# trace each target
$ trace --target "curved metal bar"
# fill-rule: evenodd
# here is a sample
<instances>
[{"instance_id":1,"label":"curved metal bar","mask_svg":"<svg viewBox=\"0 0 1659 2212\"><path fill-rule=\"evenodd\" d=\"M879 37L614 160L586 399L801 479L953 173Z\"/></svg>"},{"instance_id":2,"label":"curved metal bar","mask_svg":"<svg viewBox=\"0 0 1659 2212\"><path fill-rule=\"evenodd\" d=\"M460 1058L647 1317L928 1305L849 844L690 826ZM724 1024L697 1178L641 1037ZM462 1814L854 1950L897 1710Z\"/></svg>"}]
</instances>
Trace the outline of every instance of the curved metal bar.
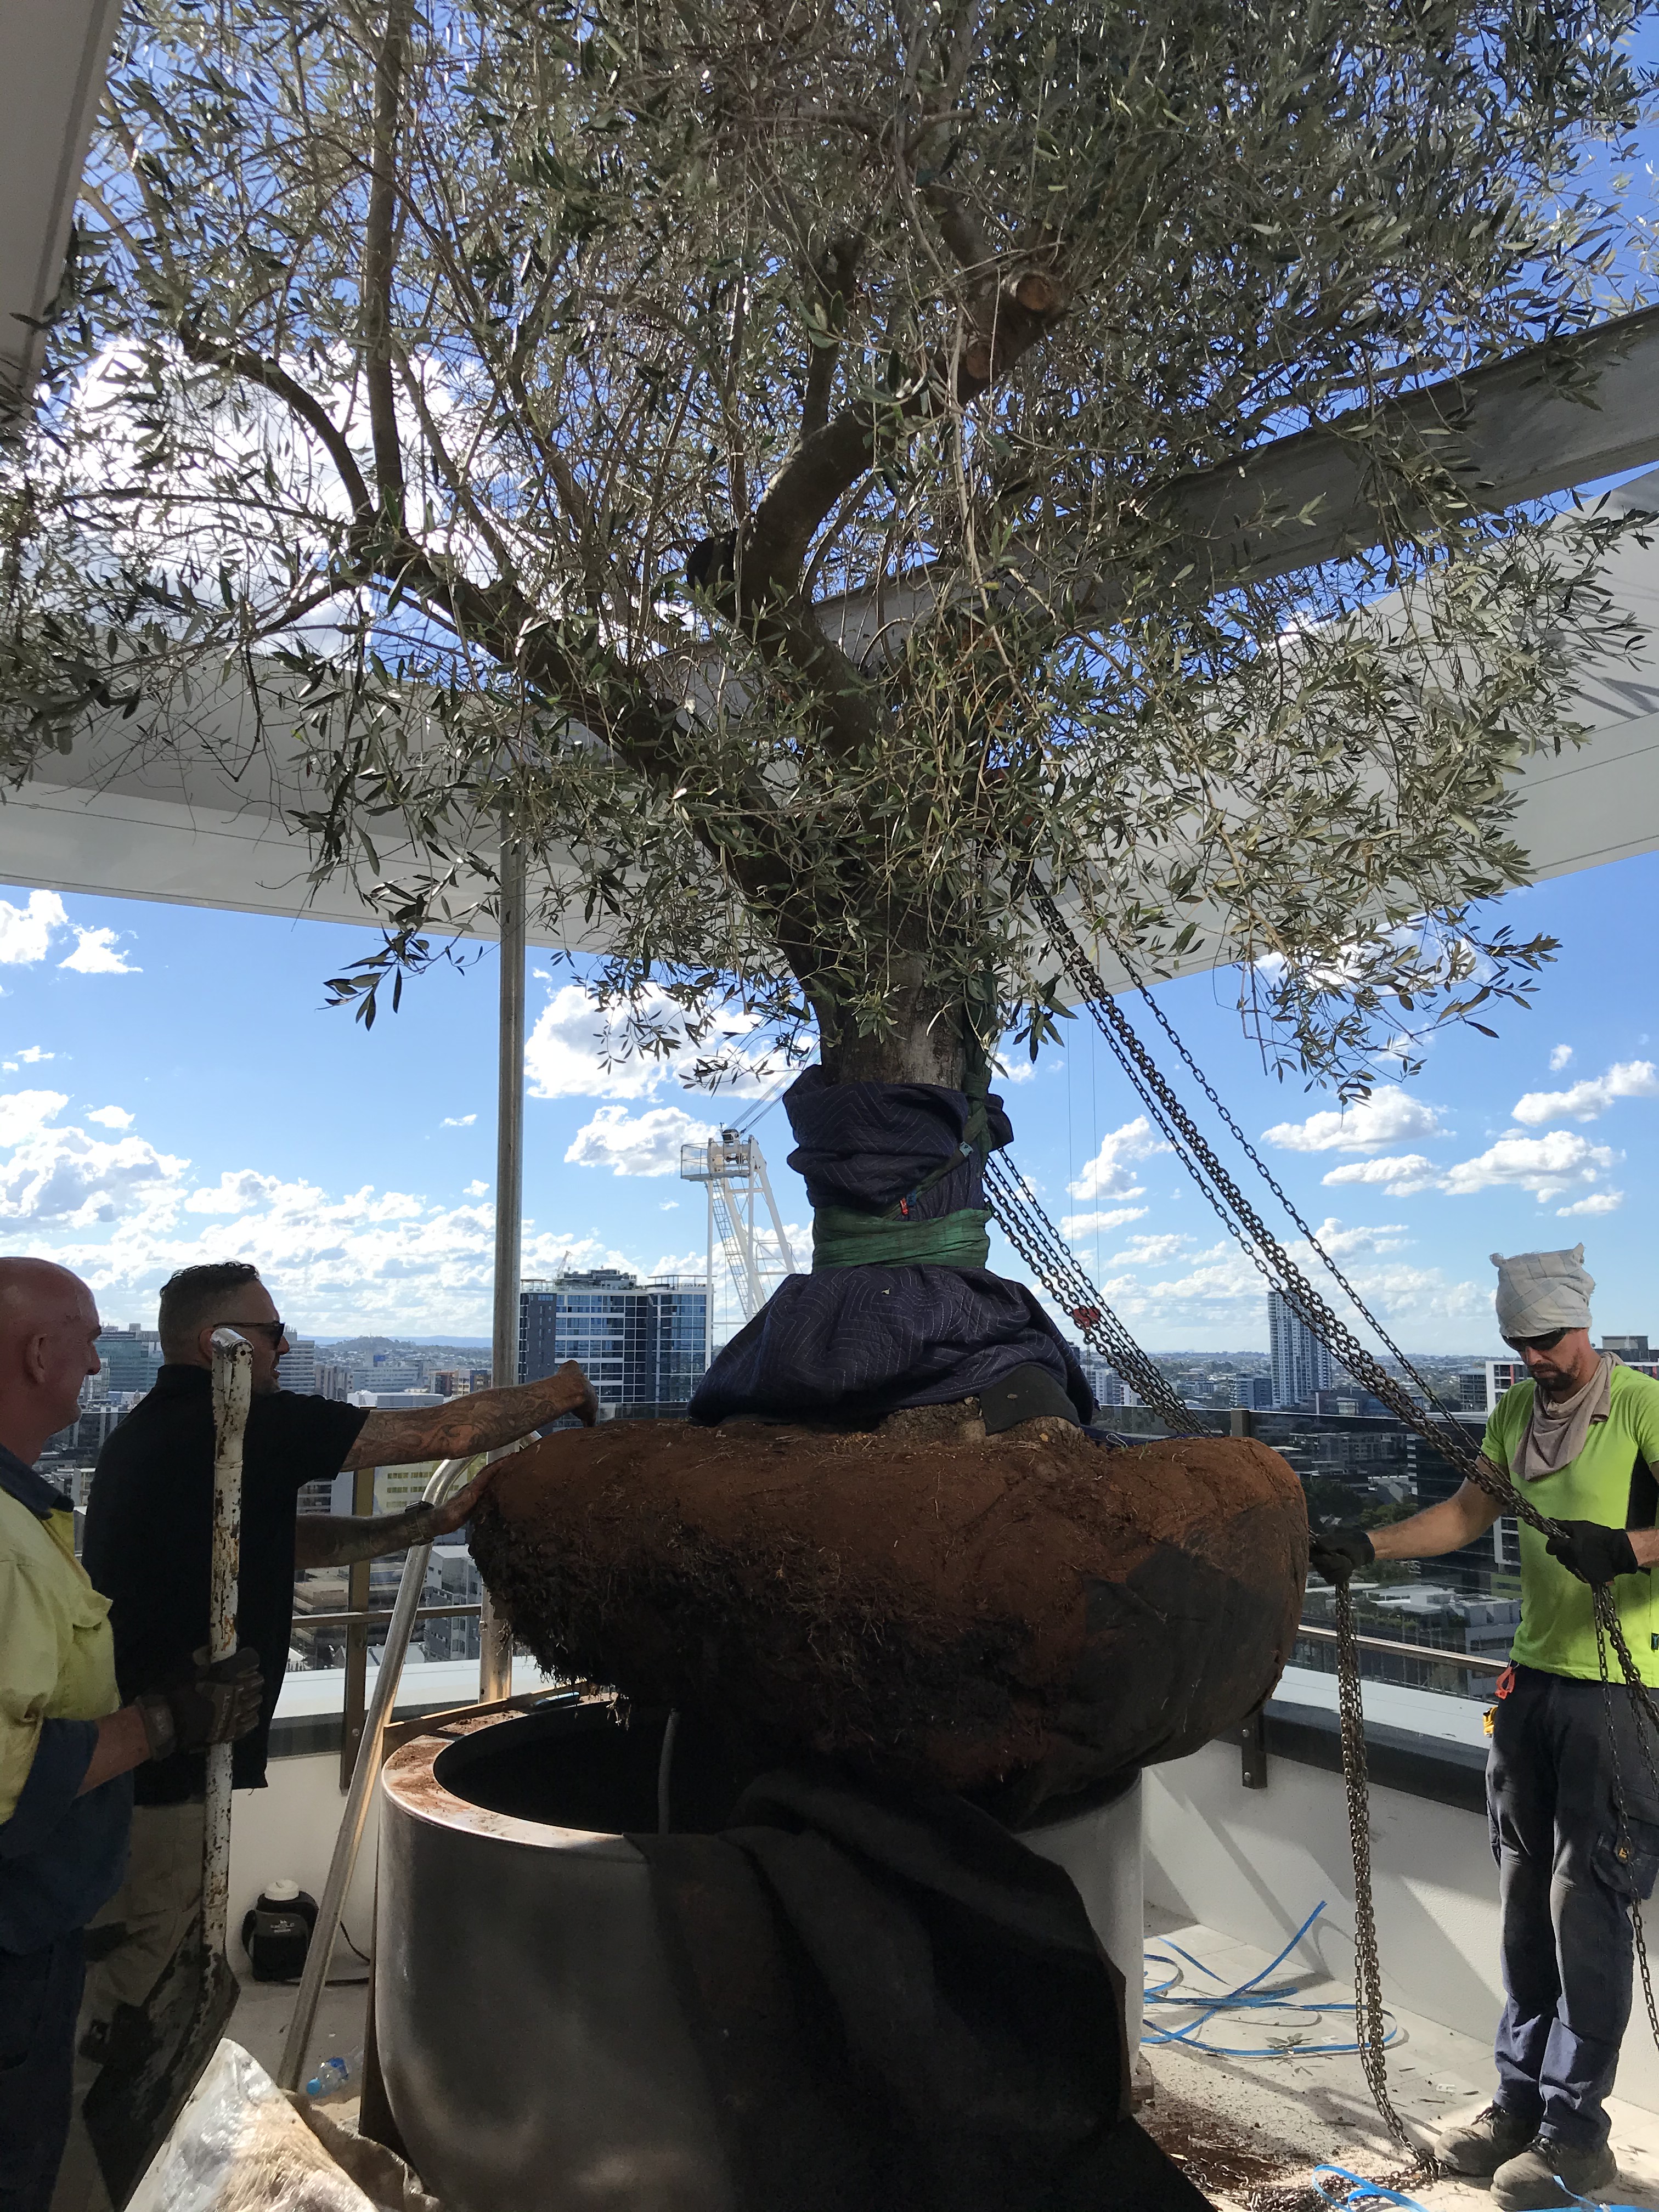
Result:
<instances>
[{"instance_id":1,"label":"curved metal bar","mask_svg":"<svg viewBox=\"0 0 1659 2212\"><path fill-rule=\"evenodd\" d=\"M372 1791L379 1771L384 1733L395 1701L432 1547L429 1541L408 1549L325 1884L308 1948L277 2077L283 2089L296 2090L301 2087L307 2056L350 1879L354 1871ZM467 1460L445 1459L434 1470L422 1495L425 1504L441 1504L471 1478L484 1457L479 1454Z\"/></svg>"}]
</instances>

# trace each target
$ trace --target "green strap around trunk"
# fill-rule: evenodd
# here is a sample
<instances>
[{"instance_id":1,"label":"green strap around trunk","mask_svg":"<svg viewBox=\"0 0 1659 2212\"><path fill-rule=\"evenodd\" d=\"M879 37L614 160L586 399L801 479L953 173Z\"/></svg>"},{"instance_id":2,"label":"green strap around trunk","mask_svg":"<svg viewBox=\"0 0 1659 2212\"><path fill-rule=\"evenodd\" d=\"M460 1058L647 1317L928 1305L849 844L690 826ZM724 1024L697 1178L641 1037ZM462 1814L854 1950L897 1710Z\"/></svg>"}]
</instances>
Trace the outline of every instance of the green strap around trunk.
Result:
<instances>
[{"instance_id":1,"label":"green strap around trunk","mask_svg":"<svg viewBox=\"0 0 1659 2212\"><path fill-rule=\"evenodd\" d=\"M871 1264L927 1264L981 1268L989 1264L988 1207L961 1209L932 1219L908 1219L863 1213L827 1206L813 1211L813 1273Z\"/></svg>"}]
</instances>

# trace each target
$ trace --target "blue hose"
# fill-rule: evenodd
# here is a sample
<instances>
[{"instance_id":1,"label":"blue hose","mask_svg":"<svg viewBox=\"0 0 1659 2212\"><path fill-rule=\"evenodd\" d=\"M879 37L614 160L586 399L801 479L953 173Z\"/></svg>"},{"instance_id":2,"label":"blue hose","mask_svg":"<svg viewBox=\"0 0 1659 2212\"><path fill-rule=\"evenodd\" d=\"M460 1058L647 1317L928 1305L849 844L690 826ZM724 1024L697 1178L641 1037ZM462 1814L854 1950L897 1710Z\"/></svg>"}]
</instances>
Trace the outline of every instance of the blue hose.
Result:
<instances>
[{"instance_id":1,"label":"blue hose","mask_svg":"<svg viewBox=\"0 0 1659 2212\"><path fill-rule=\"evenodd\" d=\"M1316 2168L1312 2182L1322 2202L1331 2207L1352 2208L1352 2212L1359 2212L1359 2208L1375 2204L1404 2208L1406 2212L1426 2212L1418 2201L1382 2185L1370 2181L1328 2162ZM1635 2212L1635 2207L1598 2204L1595 2201L1579 2197L1566 2191L1573 2203L1583 2208L1585 2212ZM1346 2196L1333 2196L1328 2192L1323 2177L1353 2185Z\"/></svg>"},{"instance_id":2,"label":"blue hose","mask_svg":"<svg viewBox=\"0 0 1659 2212\"><path fill-rule=\"evenodd\" d=\"M1176 2045L1212 2055L1250 2057L1353 2054L1362 2049L1358 2040L1326 2039L1251 2046L1218 2045L1203 2039L1204 2031L1217 2016L1277 2007L1295 2010L1315 2022L1329 2014L1354 2014L1355 2004L1328 2002L1302 2003L1295 1997L1295 1983L1270 1984L1268 1979L1297 1946L1325 1909L1327 1900L1322 1900L1273 1960L1247 1982L1212 1995L1172 1995L1182 1977L1182 1968L1155 1952L1147 1953L1147 1964L1171 1969L1167 1979L1146 1987L1145 2003L1199 2008L1197 2017L1179 2027L1147 2028L1142 2040L1152 2045ZM1208 1966L1171 1942L1164 1948L1212 1981L1220 1979ZM1385 2047L1400 2040L1400 2030L1386 2012Z\"/></svg>"}]
</instances>

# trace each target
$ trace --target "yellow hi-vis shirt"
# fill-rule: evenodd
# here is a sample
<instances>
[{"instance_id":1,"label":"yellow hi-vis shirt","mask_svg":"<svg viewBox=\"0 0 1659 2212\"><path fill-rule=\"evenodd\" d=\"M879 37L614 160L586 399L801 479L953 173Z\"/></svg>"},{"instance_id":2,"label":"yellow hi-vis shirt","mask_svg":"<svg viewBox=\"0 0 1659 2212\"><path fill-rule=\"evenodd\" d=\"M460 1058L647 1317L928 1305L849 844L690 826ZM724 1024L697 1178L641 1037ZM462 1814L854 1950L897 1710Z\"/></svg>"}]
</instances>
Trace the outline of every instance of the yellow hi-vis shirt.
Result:
<instances>
[{"instance_id":1,"label":"yellow hi-vis shirt","mask_svg":"<svg viewBox=\"0 0 1659 2212\"><path fill-rule=\"evenodd\" d=\"M119 1707L108 1601L95 1591L73 1553L73 1514L64 1510L43 1518L0 1488L0 1822L11 1819L33 1765L43 1722L50 1719L97 1720Z\"/></svg>"},{"instance_id":2,"label":"yellow hi-vis shirt","mask_svg":"<svg viewBox=\"0 0 1659 2212\"><path fill-rule=\"evenodd\" d=\"M1584 1449L1560 1471L1517 1486L1541 1512L1553 1519L1590 1521L1617 1528L1652 1528L1659 1519L1659 1380L1617 1364L1612 1370L1609 1418L1591 1425ZM1521 1523L1522 1611L1511 1654L1515 1662L1563 1676L1596 1680L1601 1674L1590 1588L1547 1554L1543 1537ZM1644 1681L1659 1686L1659 1571L1618 1577L1612 1586L1623 1632ZM1536 1386L1528 1380L1507 1390L1488 1421L1482 1445L1486 1456L1507 1474L1528 1423ZM1613 1682L1622 1679L1617 1656L1608 1650L1607 1668Z\"/></svg>"}]
</instances>

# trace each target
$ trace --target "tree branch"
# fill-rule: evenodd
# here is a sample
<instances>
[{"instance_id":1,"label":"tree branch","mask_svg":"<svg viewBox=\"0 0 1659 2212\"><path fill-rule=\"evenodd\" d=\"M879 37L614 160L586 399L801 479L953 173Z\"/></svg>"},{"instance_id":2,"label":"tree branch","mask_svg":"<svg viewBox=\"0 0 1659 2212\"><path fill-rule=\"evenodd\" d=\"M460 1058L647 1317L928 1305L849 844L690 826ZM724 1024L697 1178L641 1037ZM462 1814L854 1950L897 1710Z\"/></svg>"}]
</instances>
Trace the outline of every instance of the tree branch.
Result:
<instances>
[{"instance_id":1,"label":"tree branch","mask_svg":"<svg viewBox=\"0 0 1659 2212\"><path fill-rule=\"evenodd\" d=\"M858 267L865 243L863 236L849 235L835 240L814 264L818 306L823 309L825 338L811 342L800 426L802 440L823 428L829 420L830 403L847 312L854 294Z\"/></svg>"},{"instance_id":2,"label":"tree branch","mask_svg":"<svg viewBox=\"0 0 1659 2212\"><path fill-rule=\"evenodd\" d=\"M389 0L386 30L377 58L371 179L365 235L362 302L365 372L375 470L381 512L390 527L401 531L404 520L404 482L392 360L392 302L398 197L396 160L404 70L414 0Z\"/></svg>"},{"instance_id":3,"label":"tree branch","mask_svg":"<svg viewBox=\"0 0 1659 2212\"><path fill-rule=\"evenodd\" d=\"M743 545L741 596L753 606L792 588L817 530L859 477L874 465L880 449L896 443L905 429L951 405L968 406L1058 325L1069 303L1066 287L1057 271L1031 269L980 288L964 341L936 351L925 371L908 389L878 410L846 407L821 429L804 438L760 501Z\"/></svg>"},{"instance_id":4,"label":"tree branch","mask_svg":"<svg viewBox=\"0 0 1659 2212\"><path fill-rule=\"evenodd\" d=\"M188 357L202 365L222 368L274 393L313 432L329 453L353 508L354 522L359 529L374 522L376 507L343 433L334 423L319 402L282 368L247 347L215 344L185 325L179 329L179 340Z\"/></svg>"}]
</instances>

